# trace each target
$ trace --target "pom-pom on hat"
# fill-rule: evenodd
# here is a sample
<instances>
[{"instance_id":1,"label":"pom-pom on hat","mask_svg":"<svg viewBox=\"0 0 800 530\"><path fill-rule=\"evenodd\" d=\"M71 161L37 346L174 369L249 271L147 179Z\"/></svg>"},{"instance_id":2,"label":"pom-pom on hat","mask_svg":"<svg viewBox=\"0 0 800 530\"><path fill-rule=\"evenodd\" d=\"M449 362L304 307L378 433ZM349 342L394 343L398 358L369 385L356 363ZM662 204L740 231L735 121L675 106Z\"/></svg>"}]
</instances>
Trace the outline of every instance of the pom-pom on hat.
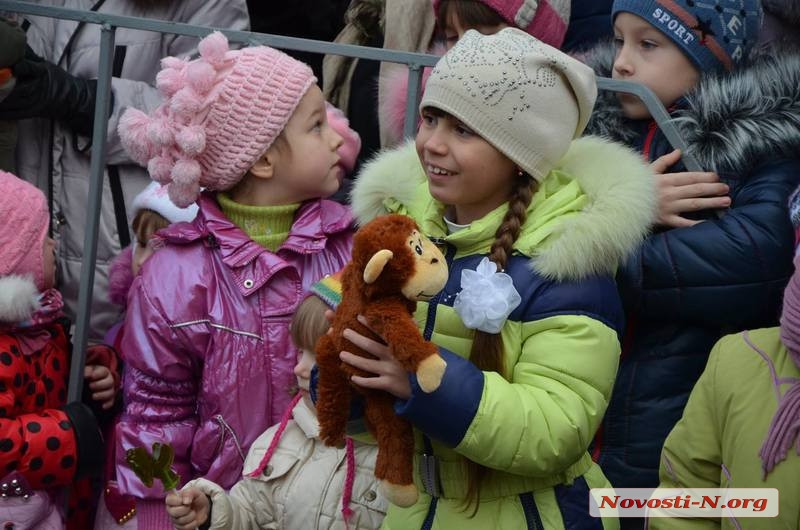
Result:
<instances>
[{"instance_id":1,"label":"pom-pom on hat","mask_svg":"<svg viewBox=\"0 0 800 530\"><path fill-rule=\"evenodd\" d=\"M168 186L169 197L179 207L187 206L196 200L202 187L214 190L227 190L237 184L280 134L303 96L316 79L308 66L273 48L259 46L230 51L227 39L220 32L214 32L199 42L200 58L190 61L169 57L162 59L162 70L157 74L156 83L165 100L149 115L135 109L128 109L120 119L119 132L124 147L135 161L146 166L153 180Z\"/></svg>"},{"instance_id":2,"label":"pom-pom on hat","mask_svg":"<svg viewBox=\"0 0 800 530\"><path fill-rule=\"evenodd\" d=\"M155 181L150 183L147 187L134 198L131 208L131 215L134 217L143 209L151 210L159 214L170 223L174 223L184 221L192 221L196 216L199 207L193 203L184 208L180 208L171 201L168 196L168 186L164 186Z\"/></svg>"},{"instance_id":3,"label":"pom-pom on hat","mask_svg":"<svg viewBox=\"0 0 800 530\"><path fill-rule=\"evenodd\" d=\"M763 12L760 0L715 0L711 2L704 2L688 0L615 0L612 9L612 20L621 12L628 12L641 17L673 41L697 67L700 71L731 70L735 64L748 56L750 51L757 42L763 18Z\"/></svg>"},{"instance_id":4,"label":"pom-pom on hat","mask_svg":"<svg viewBox=\"0 0 800 530\"><path fill-rule=\"evenodd\" d=\"M517 27L546 43L557 48L563 44L570 18L571 4L569 0L478 0L496 12L511 26ZM434 10L437 14L442 0L433 0Z\"/></svg>"},{"instance_id":5,"label":"pom-pom on hat","mask_svg":"<svg viewBox=\"0 0 800 530\"><path fill-rule=\"evenodd\" d=\"M567 151L572 140L581 135L589 119L597 96L596 79L591 68L516 28L506 28L493 35L484 35L474 30L467 31L454 47L441 58L430 75L419 108L433 107L453 115L504 154L535 179L542 180Z\"/></svg>"},{"instance_id":6,"label":"pom-pom on hat","mask_svg":"<svg viewBox=\"0 0 800 530\"><path fill-rule=\"evenodd\" d=\"M46 198L38 188L10 173L0 171L0 247L0 277L11 275L31 276L37 288L41 291L45 291L44 278L44 242L48 232L50 217Z\"/></svg>"}]
</instances>

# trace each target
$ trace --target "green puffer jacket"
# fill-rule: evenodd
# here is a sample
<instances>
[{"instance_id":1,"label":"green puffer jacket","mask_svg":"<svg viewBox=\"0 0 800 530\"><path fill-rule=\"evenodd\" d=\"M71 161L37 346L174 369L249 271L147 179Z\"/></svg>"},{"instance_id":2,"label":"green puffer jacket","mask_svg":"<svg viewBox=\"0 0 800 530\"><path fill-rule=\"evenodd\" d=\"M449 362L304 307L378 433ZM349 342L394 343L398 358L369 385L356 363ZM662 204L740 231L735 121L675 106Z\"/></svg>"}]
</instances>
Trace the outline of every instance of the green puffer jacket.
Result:
<instances>
[{"instance_id":1,"label":"green puffer jacket","mask_svg":"<svg viewBox=\"0 0 800 530\"><path fill-rule=\"evenodd\" d=\"M778 405L779 397L786 393L790 383L800 378L800 372L781 343L778 326L726 336L717 343L711 353L705 370L693 389L682 417L666 439L662 453L660 469L660 488L777 488L779 492L779 513L777 518L736 518L729 515L723 519L651 518L648 528L658 530L685 529L735 529L794 530L800 527L800 457L793 446L789 448L786 459L780 463L763 479L759 453Z\"/></svg>"},{"instance_id":2,"label":"green puffer jacket","mask_svg":"<svg viewBox=\"0 0 800 530\"><path fill-rule=\"evenodd\" d=\"M413 216L425 233L443 246L451 276L443 291L428 303L419 303L415 316L425 336L438 345L448 364L440 389L425 395L413 381L411 399L396 403L396 411L414 424L417 437L416 481L421 495L417 504L407 509L391 506L383 528L397 529L578 528L617 528L617 521L593 519L588 515L589 487L608 486L605 478L586 451L607 406L618 362L623 315L613 276L617 263L641 242L654 216L653 178L639 156L625 148L593 137L576 140L565 157L541 184L528 210L528 216L506 269L522 299L502 328L507 379L494 372L482 372L464 358L469 354L472 334L451 307L460 288L461 270L474 269L487 253L507 208L505 204L460 232L449 234L443 220L444 206L430 196L425 175L411 142L372 161L360 175L352 194L352 206L361 223L389 211ZM480 507L474 518L464 504L467 486L467 458L491 469L481 483Z\"/></svg>"}]
</instances>

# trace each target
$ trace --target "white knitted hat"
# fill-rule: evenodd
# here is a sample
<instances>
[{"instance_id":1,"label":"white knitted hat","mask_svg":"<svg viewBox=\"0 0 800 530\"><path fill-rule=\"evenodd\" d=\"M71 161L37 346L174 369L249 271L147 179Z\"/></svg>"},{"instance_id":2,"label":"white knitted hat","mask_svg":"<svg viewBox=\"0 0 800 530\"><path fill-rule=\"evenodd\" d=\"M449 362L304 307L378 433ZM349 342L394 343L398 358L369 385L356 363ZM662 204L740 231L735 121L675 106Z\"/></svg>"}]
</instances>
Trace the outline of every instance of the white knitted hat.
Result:
<instances>
[{"instance_id":1,"label":"white knitted hat","mask_svg":"<svg viewBox=\"0 0 800 530\"><path fill-rule=\"evenodd\" d=\"M507 28L493 35L484 35L474 30L467 31L454 47L441 58L431 73L419 108L434 107L453 115L507 156L535 179L542 180L567 151L572 140L581 135L590 117L597 95L596 78L591 68L516 28Z\"/></svg>"},{"instance_id":2,"label":"white knitted hat","mask_svg":"<svg viewBox=\"0 0 800 530\"><path fill-rule=\"evenodd\" d=\"M146 188L135 197L131 207L131 215L134 219L140 210L146 209L154 211L171 223L183 221L192 221L195 217L198 211L198 207L194 202L185 208L180 208L171 201L168 195L168 186L159 184L158 182L152 181Z\"/></svg>"}]
</instances>

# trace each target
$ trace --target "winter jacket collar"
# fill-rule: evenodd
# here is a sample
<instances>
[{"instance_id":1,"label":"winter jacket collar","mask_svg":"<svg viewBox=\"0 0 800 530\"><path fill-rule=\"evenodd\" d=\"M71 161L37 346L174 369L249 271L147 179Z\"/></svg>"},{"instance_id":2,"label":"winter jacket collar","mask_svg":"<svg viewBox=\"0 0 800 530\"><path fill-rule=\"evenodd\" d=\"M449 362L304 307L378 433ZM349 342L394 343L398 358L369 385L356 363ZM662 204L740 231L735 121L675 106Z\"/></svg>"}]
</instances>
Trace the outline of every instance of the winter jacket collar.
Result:
<instances>
[{"instance_id":1,"label":"winter jacket collar","mask_svg":"<svg viewBox=\"0 0 800 530\"><path fill-rule=\"evenodd\" d=\"M317 417L314 411L310 410L306 403L301 399L294 408L292 412L293 418L302 431L305 433L306 437L310 439L319 437L319 425Z\"/></svg>"},{"instance_id":2,"label":"winter jacket collar","mask_svg":"<svg viewBox=\"0 0 800 530\"><path fill-rule=\"evenodd\" d=\"M795 26L800 25L800 3L795 0L762 0L762 2L764 9L784 21Z\"/></svg>"},{"instance_id":3,"label":"winter jacket collar","mask_svg":"<svg viewBox=\"0 0 800 530\"><path fill-rule=\"evenodd\" d=\"M174 224L158 232L158 236L168 243L179 245L202 240L204 245L218 250L223 263L230 268L234 279L243 294L248 295L258 290L278 271L289 265L281 254L288 252L300 254L310 254L318 252L325 248L328 237L348 229L352 223L352 213L345 207L332 201L321 199L306 202L299 208L288 237L276 254L253 241L224 215L213 192L204 192L198 201L199 213L193 222Z\"/></svg>"},{"instance_id":4,"label":"winter jacket collar","mask_svg":"<svg viewBox=\"0 0 800 530\"><path fill-rule=\"evenodd\" d=\"M655 195L650 171L639 155L627 148L598 138L587 137L573 142L568 152L542 183L528 210L528 219L515 245L517 252L532 258L531 266L538 273L557 280L573 280L600 273L613 273L618 265L646 236L654 219ZM494 239L494 234L507 209L505 204L464 230L448 236L443 219L444 206L429 195L426 176L411 141L396 149L385 152L366 166L357 180L352 193L352 207L359 222L363 224L378 215L389 212L405 213L413 217L429 236L444 237L462 252L469 253L486 252Z\"/></svg>"},{"instance_id":5,"label":"winter jacket collar","mask_svg":"<svg viewBox=\"0 0 800 530\"><path fill-rule=\"evenodd\" d=\"M688 145L688 150L706 170L747 177L759 164L779 159L800 157L800 52L776 45L756 54L747 62L731 72L705 75L697 87L687 94L673 115L676 124ZM603 136L632 145L638 140L641 128L625 118L614 94L602 90L586 133ZM602 43L581 57L601 76L610 77L615 51L612 43Z\"/></svg>"},{"instance_id":6,"label":"winter jacket collar","mask_svg":"<svg viewBox=\"0 0 800 530\"><path fill-rule=\"evenodd\" d=\"M53 288L40 293L30 276L9 275L0 278L0 326L6 328L10 327L14 329L31 329L46 326L63 316L62 310L64 305L61 293Z\"/></svg>"}]
</instances>

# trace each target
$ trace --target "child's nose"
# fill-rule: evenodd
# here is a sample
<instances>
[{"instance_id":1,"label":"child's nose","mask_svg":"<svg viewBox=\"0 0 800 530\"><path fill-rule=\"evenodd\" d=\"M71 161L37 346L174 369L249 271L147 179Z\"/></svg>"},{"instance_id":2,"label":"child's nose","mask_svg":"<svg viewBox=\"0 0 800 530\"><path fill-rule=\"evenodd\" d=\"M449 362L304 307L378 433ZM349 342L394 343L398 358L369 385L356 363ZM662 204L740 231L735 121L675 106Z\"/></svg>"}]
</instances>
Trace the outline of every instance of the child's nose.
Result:
<instances>
[{"instance_id":1,"label":"child's nose","mask_svg":"<svg viewBox=\"0 0 800 530\"><path fill-rule=\"evenodd\" d=\"M443 133L438 125L431 131L429 136L424 143L424 148L431 152L440 153L444 153L447 148L446 142Z\"/></svg>"},{"instance_id":2,"label":"child's nose","mask_svg":"<svg viewBox=\"0 0 800 530\"><path fill-rule=\"evenodd\" d=\"M629 76L633 74L633 68L630 59L629 55L626 51L624 45L619 51L615 59L613 64L613 68L616 73L621 76Z\"/></svg>"},{"instance_id":3,"label":"child's nose","mask_svg":"<svg viewBox=\"0 0 800 530\"><path fill-rule=\"evenodd\" d=\"M331 135L331 144L334 151L339 149L344 143L344 138L337 132L333 128L329 128Z\"/></svg>"},{"instance_id":4,"label":"child's nose","mask_svg":"<svg viewBox=\"0 0 800 530\"><path fill-rule=\"evenodd\" d=\"M304 378L309 380L311 371L312 364L301 360L297 362L294 368L294 374L298 377Z\"/></svg>"}]
</instances>

